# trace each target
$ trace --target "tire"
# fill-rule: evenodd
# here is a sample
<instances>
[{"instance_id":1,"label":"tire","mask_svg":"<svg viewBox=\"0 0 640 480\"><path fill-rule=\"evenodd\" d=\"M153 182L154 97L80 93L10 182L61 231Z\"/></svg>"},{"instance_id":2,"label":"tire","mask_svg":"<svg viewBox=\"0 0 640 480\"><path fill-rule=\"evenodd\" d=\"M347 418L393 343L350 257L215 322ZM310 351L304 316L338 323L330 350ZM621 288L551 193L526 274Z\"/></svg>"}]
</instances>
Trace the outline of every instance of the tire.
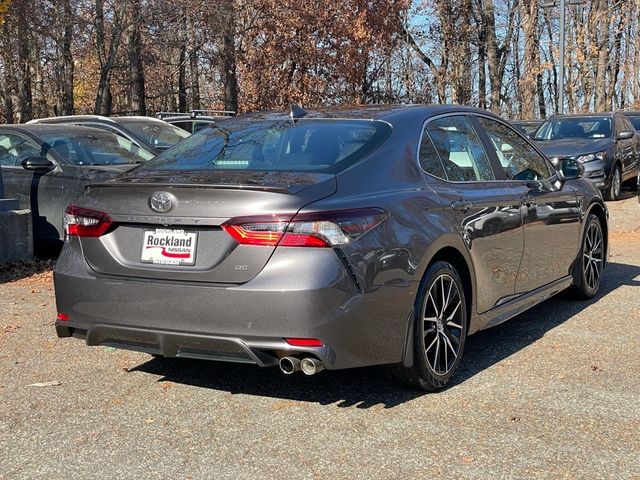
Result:
<instances>
[{"instance_id":1,"label":"tire","mask_svg":"<svg viewBox=\"0 0 640 480\"><path fill-rule=\"evenodd\" d=\"M574 279L573 284L573 290L577 298L584 299L589 299L594 297L598 293L600 286L604 268L605 256L605 249L604 236L601 223L598 217L594 214L590 214L587 219L580 250L575 261L573 275Z\"/></svg>"},{"instance_id":2,"label":"tire","mask_svg":"<svg viewBox=\"0 0 640 480\"><path fill-rule=\"evenodd\" d=\"M620 196L621 189L622 183L622 176L620 166L616 164L612 173L610 186L604 191L605 200L612 201L616 201Z\"/></svg>"},{"instance_id":3,"label":"tire","mask_svg":"<svg viewBox=\"0 0 640 480\"><path fill-rule=\"evenodd\" d=\"M412 367L405 367L401 364L389 366L388 371L393 378L406 385L425 391L433 391L443 389L456 372L462 359L468 329L467 310L467 303L460 276L454 267L447 262L439 261L429 267L422 280L414 308L414 358Z\"/></svg>"}]
</instances>

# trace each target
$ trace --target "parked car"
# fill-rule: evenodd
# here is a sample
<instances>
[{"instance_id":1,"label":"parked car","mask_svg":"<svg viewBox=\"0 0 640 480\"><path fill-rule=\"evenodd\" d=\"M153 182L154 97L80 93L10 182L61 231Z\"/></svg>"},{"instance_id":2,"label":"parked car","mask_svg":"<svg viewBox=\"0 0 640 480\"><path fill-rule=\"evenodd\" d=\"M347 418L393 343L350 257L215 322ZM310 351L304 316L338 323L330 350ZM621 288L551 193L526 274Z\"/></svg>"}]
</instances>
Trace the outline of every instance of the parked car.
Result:
<instances>
[{"instance_id":1,"label":"parked car","mask_svg":"<svg viewBox=\"0 0 640 480\"><path fill-rule=\"evenodd\" d=\"M534 120L522 120L520 121L515 121L511 122L512 126L516 127L522 133L527 137L531 137L542 123L542 121Z\"/></svg>"},{"instance_id":2,"label":"parked car","mask_svg":"<svg viewBox=\"0 0 640 480\"><path fill-rule=\"evenodd\" d=\"M602 190L606 199L615 200L619 198L623 182L636 178L638 172L640 148L640 138L627 118L621 113L604 113L602 114L589 114L554 116L543 123L536 132L533 138L543 152L555 162L567 158L578 160L585 168L585 178L589 178L597 188Z\"/></svg>"},{"instance_id":3,"label":"parked car","mask_svg":"<svg viewBox=\"0 0 640 480\"><path fill-rule=\"evenodd\" d=\"M444 387L460 365L467 335L499 324L570 286L583 298L596 296L608 257L607 208L592 183L581 179L583 164L567 158L554 167L534 145L499 117L481 110L457 106L383 106L353 109L333 108L305 114L242 116L200 133L118 179L92 184L85 195L66 211L67 240L55 271L58 336L85 339L88 345L108 345L173 357L187 357L278 366L287 374L301 370L309 376L321 370L385 364L396 377L419 389L431 390Z\"/></svg>"},{"instance_id":4,"label":"parked car","mask_svg":"<svg viewBox=\"0 0 640 480\"><path fill-rule=\"evenodd\" d=\"M232 111L210 110L193 110L187 113L173 112L160 112L156 115L159 119L176 126L192 134L196 133L202 129L206 128L228 119L236 114Z\"/></svg>"},{"instance_id":5,"label":"parked car","mask_svg":"<svg viewBox=\"0 0 640 480\"><path fill-rule=\"evenodd\" d=\"M191 135L189 133L166 122L152 117L139 116L117 117L110 117L87 115L85 116L64 116L39 119L28 122L30 124L68 124L88 126L116 133L135 143L141 148L156 155Z\"/></svg>"},{"instance_id":6,"label":"parked car","mask_svg":"<svg viewBox=\"0 0 640 480\"><path fill-rule=\"evenodd\" d=\"M622 113L624 114L636 130L636 131L640 131L640 111L623 111Z\"/></svg>"},{"instance_id":7,"label":"parked car","mask_svg":"<svg viewBox=\"0 0 640 480\"><path fill-rule=\"evenodd\" d=\"M110 178L150 159L155 156L127 139L112 133L92 128L64 124L48 125L25 125L0 125L0 163L6 196L19 199L21 208L30 208L33 213L34 238L38 244L61 243L64 238L63 216L66 206L82 193L86 183Z\"/></svg>"}]
</instances>

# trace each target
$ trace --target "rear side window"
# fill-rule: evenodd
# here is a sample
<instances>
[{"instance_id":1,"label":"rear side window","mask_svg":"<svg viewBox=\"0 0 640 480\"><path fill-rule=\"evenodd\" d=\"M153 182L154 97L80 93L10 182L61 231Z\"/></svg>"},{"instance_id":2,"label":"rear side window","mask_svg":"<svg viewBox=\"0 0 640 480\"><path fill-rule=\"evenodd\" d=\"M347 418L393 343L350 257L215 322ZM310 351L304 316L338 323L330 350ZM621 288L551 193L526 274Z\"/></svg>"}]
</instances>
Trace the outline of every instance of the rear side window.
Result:
<instances>
[{"instance_id":1,"label":"rear side window","mask_svg":"<svg viewBox=\"0 0 640 480\"><path fill-rule=\"evenodd\" d=\"M300 171L337 173L375 150L389 135L391 128L387 123L377 121L355 120L324 120L302 119L294 122L290 120L266 121L229 120L220 125L214 125L185 140L137 170L172 170L191 171L240 169L245 170Z\"/></svg>"},{"instance_id":2,"label":"rear side window","mask_svg":"<svg viewBox=\"0 0 640 480\"><path fill-rule=\"evenodd\" d=\"M447 179L447 177L439 155L427 131L424 131L419 151L419 158L420 164L424 171L436 177L443 179Z\"/></svg>"},{"instance_id":3,"label":"rear side window","mask_svg":"<svg viewBox=\"0 0 640 480\"><path fill-rule=\"evenodd\" d=\"M495 180L495 176L486 153L475 131L466 116L450 116L434 120L428 123L425 131L432 140L446 175L446 179L453 182L482 181ZM428 166L432 168L438 164L431 160ZM426 147L425 154L429 151ZM432 173L437 176L442 176L435 173ZM426 167L427 172L431 173Z\"/></svg>"}]
</instances>

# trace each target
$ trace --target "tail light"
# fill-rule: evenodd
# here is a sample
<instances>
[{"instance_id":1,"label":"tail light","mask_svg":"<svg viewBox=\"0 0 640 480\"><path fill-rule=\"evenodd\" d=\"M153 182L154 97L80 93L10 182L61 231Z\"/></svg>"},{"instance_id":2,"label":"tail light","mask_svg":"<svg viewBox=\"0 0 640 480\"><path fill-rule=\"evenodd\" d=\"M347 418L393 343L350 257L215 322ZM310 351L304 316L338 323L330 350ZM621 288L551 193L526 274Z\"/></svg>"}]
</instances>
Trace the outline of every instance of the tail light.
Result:
<instances>
[{"instance_id":1,"label":"tail light","mask_svg":"<svg viewBox=\"0 0 640 480\"><path fill-rule=\"evenodd\" d=\"M291 346L310 347L321 347L324 345L322 341L318 339L312 338L284 338L285 342Z\"/></svg>"},{"instance_id":2,"label":"tail light","mask_svg":"<svg viewBox=\"0 0 640 480\"><path fill-rule=\"evenodd\" d=\"M112 222L109 216L105 213L89 209L78 207L71 205L65 211L64 220L65 230L68 235L83 237L98 237L104 234L109 228Z\"/></svg>"},{"instance_id":3,"label":"tail light","mask_svg":"<svg viewBox=\"0 0 640 480\"><path fill-rule=\"evenodd\" d=\"M303 247L316 247L327 248L345 246L382 223L389 216L384 210L375 208L348 210L313 213L306 213L295 215L255 217L240 217L232 219L222 225L223 229L233 237L238 243L248 245Z\"/></svg>"}]
</instances>

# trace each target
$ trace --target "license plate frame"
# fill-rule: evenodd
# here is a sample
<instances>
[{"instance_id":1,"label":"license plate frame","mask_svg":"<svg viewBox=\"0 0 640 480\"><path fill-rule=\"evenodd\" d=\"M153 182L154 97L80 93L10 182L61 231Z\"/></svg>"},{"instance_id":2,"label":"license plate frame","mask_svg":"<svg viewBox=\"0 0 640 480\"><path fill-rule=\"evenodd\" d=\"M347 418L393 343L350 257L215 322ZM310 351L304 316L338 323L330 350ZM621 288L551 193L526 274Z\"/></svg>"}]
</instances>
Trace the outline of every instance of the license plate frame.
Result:
<instances>
[{"instance_id":1,"label":"license plate frame","mask_svg":"<svg viewBox=\"0 0 640 480\"><path fill-rule=\"evenodd\" d=\"M196 256L198 240L198 231L169 228L156 228L154 229L144 229L142 237L142 250L140 256L141 263L150 264L161 266L194 266L196 261ZM158 241L153 241L156 237Z\"/></svg>"}]
</instances>

